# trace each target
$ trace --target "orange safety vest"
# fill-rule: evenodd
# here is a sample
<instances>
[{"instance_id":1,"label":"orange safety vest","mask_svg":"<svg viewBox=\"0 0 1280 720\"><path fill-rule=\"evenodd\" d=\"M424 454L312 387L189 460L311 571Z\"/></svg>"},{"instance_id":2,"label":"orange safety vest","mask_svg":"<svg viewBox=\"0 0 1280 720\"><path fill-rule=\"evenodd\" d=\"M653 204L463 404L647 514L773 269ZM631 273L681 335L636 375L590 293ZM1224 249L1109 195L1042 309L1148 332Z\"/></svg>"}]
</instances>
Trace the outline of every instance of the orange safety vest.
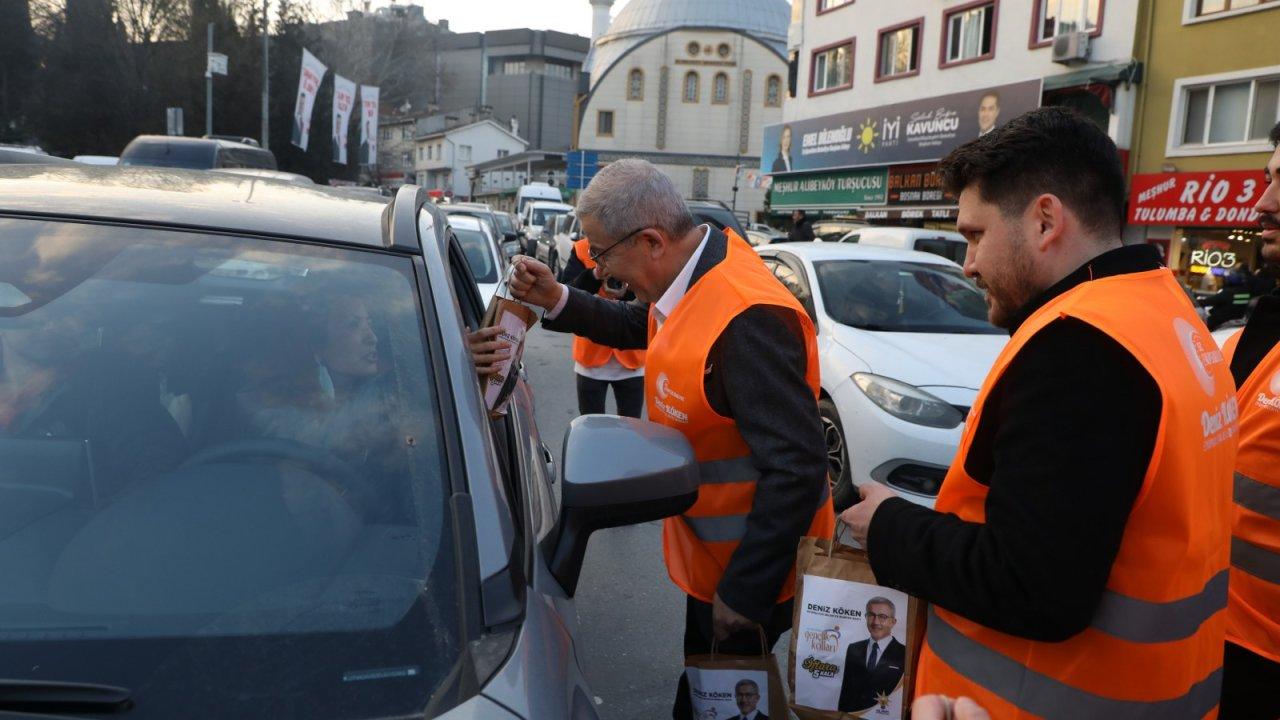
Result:
<instances>
[{"instance_id":1,"label":"orange safety vest","mask_svg":"<svg viewBox=\"0 0 1280 720\"><path fill-rule=\"evenodd\" d=\"M816 337L810 317L743 240L726 230L729 239L726 258L694 283L660 328L652 311L649 320L648 364L646 370L646 397L649 419L682 432L690 442L700 466L701 482L697 503L680 516L664 519L663 534L664 557L670 579L688 594L710 604L729 561L745 533L759 475L751 459L751 453L732 418L724 417L711 408L704 391L705 363L715 342L733 318L754 305L773 305L793 310L803 328L807 359L806 378L816 402L820 386ZM822 497L806 534L819 537L832 537L835 521L829 486L824 480ZM794 567L776 599L780 603L794 595Z\"/></svg>"},{"instance_id":2,"label":"orange safety vest","mask_svg":"<svg viewBox=\"0 0 1280 720\"><path fill-rule=\"evenodd\" d=\"M622 366L630 370L635 370L643 367L645 363L645 351L641 349L629 350L621 350L600 344L581 336L575 336L573 343L573 360L585 367L600 367L606 365L611 357L615 357ZM584 238L574 242L574 253L588 270L594 269L596 263L590 258L588 240ZM597 293L601 296L606 296L603 287Z\"/></svg>"},{"instance_id":3,"label":"orange safety vest","mask_svg":"<svg viewBox=\"0 0 1280 720\"><path fill-rule=\"evenodd\" d=\"M1168 268L1087 281L1045 304L1017 330L987 376L937 500L936 510L983 524L989 487L972 479L963 469L987 398L1018 353L1044 327L1058 318L1074 317L1102 331L1125 347L1155 379L1161 393L1162 413L1152 458L1090 627L1063 642L1039 642L998 632L941 607L931 607L915 692L972 697L996 718L1216 718L1221 682L1229 554L1230 478L1236 454L1236 391L1225 360Z\"/></svg>"},{"instance_id":4,"label":"orange safety vest","mask_svg":"<svg viewBox=\"0 0 1280 720\"><path fill-rule=\"evenodd\" d=\"M1276 344L1239 389L1240 425L1239 450L1234 481L1234 502L1227 633L1228 640L1272 661L1280 662L1280 344ZM1228 340L1225 349L1228 360L1233 356L1241 334L1237 334Z\"/></svg>"}]
</instances>

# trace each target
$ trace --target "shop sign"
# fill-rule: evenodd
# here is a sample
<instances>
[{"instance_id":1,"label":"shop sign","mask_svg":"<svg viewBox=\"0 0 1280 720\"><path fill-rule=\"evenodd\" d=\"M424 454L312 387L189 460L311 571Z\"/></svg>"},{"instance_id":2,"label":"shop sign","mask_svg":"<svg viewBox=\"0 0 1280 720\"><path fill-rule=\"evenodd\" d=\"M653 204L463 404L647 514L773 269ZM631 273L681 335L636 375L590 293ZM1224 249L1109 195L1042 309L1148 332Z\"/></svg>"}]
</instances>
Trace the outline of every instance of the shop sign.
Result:
<instances>
[{"instance_id":1,"label":"shop sign","mask_svg":"<svg viewBox=\"0 0 1280 720\"><path fill-rule=\"evenodd\" d=\"M802 176L778 177L773 180L770 201L771 209L838 209L869 205L884 205L886 197L887 175L885 168L829 173L807 174Z\"/></svg>"},{"instance_id":2,"label":"shop sign","mask_svg":"<svg viewBox=\"0 0 1280 720\"><path fill-rule=\"evenodd\" d=\"M772 125L765 128L761 158L761 172L773 174L813 170L938 161L959 146L1040 105L1042 81L1038 79Z\"/></svg>"},{"instance_id":3,"label":"shop sign","mask_svg":"<svg viewBox=\"0 0 1280 720\"><path fill-rule=\"evenodd\" d=\"M1210 227L1215 226L1236 227L1258 223L1258 219L1252 208L1266 187L1262 172L1249 171L1194 172L1139 174L1134 176L1131 189L1129 223L1135 225L1160 225Z\"/></svg>"},{"instance_id":4,"label":"shop sign","mask_svg":"<svg viewBox=\"0 0 1280 720\"><path fill-rule=\"evenodd\" d=\"M946 197L942 187L942 181L935 162L926 164L894 166L889 168L888 183L888 197L887 204L891 206L914 205L933 205L954 204L954 199Z\"/></svg>"}]
</instances>

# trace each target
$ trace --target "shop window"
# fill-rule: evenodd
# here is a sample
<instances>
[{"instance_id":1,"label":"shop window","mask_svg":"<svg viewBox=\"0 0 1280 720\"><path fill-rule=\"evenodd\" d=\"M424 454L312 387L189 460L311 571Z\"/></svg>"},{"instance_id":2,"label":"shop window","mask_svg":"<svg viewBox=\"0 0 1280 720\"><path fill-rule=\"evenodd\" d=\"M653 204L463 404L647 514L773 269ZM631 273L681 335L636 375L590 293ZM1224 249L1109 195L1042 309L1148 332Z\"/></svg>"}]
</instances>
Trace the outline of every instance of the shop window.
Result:
<instances>
[{"instance_id":1,"label":"shop window","mask_svg":"<svg viewBox=\"0 0 1280 720\"><path fill-rule=\"evenodd\" d=\"M1100 34L1103 0L1036 0L1033 12L1033 29L1032 46L1047 46L1057 35L1079 31L1086 31L1095 37Z\"/></svg>"},{"instance_id":2,"label":"shop window","mask_svg":"<svg viewBox=\"0 0 1280 720\"><path fill-rule=\"evenodd\" d=\"M846 40L838 44L813 51L811 65L811 79L810 96L851 88L853 84L854 40Z\"/></svg>"},{"instance_id":3,"label":"shop window","mask_svg":"<svg viewBox=\"0 0 1280 720\"><path fill-rule=\"evenodd\" d=\"M644 73L640 68L635 68L630 71L628 78L627 93L627 100L632 101L638 101L643 100L644 82Z\"/></svg>"},{"instance_id":4,"label":"shop window","mask_svg":"<svg viewBox=\"0 0 1280 720\"><path fill-rule=\"evenodd\" d=\"M694 168L691 192L693 199L706 199L709 195L709 169L705 168Z\"/></svg>"},{"instance_id":5,"label":"shop window","mask_svg":"<svg viewBox=\"0 0 1280 720\"><path fill-rule=\"evenodd\" d=\"M597 114L597 135L603 137L611 137L614 133L614 115L613 111L601 110Z\"/></svg>"},{"instance_id":6,"label":"shop window","mask_svg":"<svg viewBox=\"0 0 1280 720\"><path fill-rule=\"evenodd\" d=\"M946 66L989 59L994 57L994 45L996 28L997 2L991 0L983 2L973 3L944 11L943 21L944 31L943 58L942 67Z\"/></svg>"},{"instance_id":7,"label":"shop window","mask_svg":"<svg viewBox=\"0 0 1280 720\"><path fill-rule=\"evenodd\" d=\"M776 75L770 75L767 79L766 83L765 104L766 107L781 107L781 78Z\"/></svg>"},{"instance_id":8,"label":"shop window","mask_svg":"<svg viewBox=\"0 0 1280 720\"><path fill-rule=\"evenodd\" d=\"M699 100L699 77L696 72L690 71L685 76L683 88L683 101L686 103L697 103Z\"/></svg>"},{"instance_id":9,"label":"shop window","mask_svg":"<svg viewBox=\"0 0 1280 720\"><path fill-rule=\"evenodd\" d=\"M1204 17L1233 12L1234 11L1243 12L1256 9L1280 8L1280 0L1191 0L1189 8L1193 13L1195 17Z\"/></svg>"},{"instance_id":10,"label":"shop window","mask_svg":"<svg viewBox=\"0 0 1280 720\"><path fill-rule=\"evenodd\" d=\"M1175 84L1180 86L1175 97L1176 143L1170 143L1178 149L1187 150L1228 148L1241 150L1243 146L1258 145L1261 150L1268 149L1267 138L1270 130L1280 118L1280 76L1236 79L1210 84Z\"/></svg>"},{"instance_id":11,"label":"shop window","mask_svg":"<svg viewBox=\"0 0 1280 720\"><path fill-rule=\"evenodd\" d=\"M729 79L727 74L723 73L717 73L713 82L713 98L712 102L715 104L728 104L728 87Z\"/></svg>"},{"instance_id":12,"label":"shop window","mask_svg":"<svg viewBox=\"0 0 1280 720\"><path fill-rule=\"evenodd\" d=\"M920 42L923 20L920 19L907 24L881 30L879 37L876 79L888 79L914 75L919 72Z\"/></svg>"}]
</instances>

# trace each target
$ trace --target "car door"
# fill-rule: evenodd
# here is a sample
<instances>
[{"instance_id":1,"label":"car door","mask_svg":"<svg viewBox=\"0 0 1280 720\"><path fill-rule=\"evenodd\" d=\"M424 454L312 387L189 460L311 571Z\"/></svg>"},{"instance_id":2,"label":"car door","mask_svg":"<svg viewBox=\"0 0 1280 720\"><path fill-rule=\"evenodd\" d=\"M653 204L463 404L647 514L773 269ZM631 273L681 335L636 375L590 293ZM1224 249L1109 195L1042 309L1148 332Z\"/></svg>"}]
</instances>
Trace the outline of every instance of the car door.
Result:
<instances>
[{"instance_id":1,"label":"car door","mask_svg":"<svg viewBox=\"0 0 1280 720\"><path fill-rule=\"evenodd\" d=\"M803 264L799 259L785 252L780 252L774 255L763 256L766 265L772 273L797 300L805 310L817 328L818 321L809 280Z\"/></svg>"}]
</instances>

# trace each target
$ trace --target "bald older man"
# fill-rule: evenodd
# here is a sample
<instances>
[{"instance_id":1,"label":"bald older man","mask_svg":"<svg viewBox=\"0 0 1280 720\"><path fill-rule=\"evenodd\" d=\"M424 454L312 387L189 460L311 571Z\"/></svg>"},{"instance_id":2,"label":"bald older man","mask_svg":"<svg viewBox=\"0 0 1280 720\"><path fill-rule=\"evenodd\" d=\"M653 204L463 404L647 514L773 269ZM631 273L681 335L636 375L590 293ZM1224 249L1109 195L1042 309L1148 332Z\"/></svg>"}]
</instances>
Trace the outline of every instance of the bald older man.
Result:
<instances>
[{"instance_id":1,"label":"bald older man","mask_svg":"<svg viewBox=\"0 0 1280 720\"><path fill-rule=\"evenodd\" d=\"M519 259L511 287L516 297L548 309L544 325L620 349L647 348L645 398L650 419L685 433L699 461L702 478L698 502L681 516L664 521L664 557L671 580L688 595L684 644L686 655L708 653L715 637L720 653L756 655L772 647L791 623L795 549L802 534L830 537L834 524L817 403L819 385L815 332L809 316L742 239L704 224L697 227L670 179L648 162L628 159L612 163L599 172L578 202L577 211L599 275L625 281L639 301L632 303L610 300L559 284L544 265L528 258ZM689 698L682 678L673 717L691 717ZM759 626L764 628L769 648L761 648Z\"/></svg>"}]
</instances>

